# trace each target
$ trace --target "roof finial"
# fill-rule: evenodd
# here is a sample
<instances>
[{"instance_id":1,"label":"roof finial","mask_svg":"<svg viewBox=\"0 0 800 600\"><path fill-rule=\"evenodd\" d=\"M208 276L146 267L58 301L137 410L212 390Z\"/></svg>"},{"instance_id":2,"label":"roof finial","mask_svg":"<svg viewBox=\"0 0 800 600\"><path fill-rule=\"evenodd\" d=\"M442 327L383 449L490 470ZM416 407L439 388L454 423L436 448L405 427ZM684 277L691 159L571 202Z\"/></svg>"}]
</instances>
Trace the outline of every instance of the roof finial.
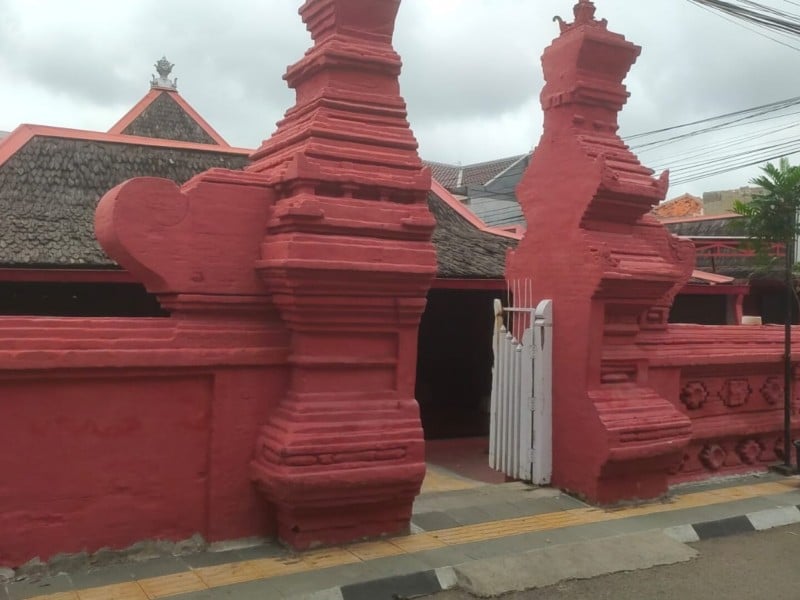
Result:
<instances>
[{"instance_id":1,"label":"roof finial","mask_svg":"<svg viewBox=\"0 0 800 600\"><path fill-rule=\"evenodd\" d=\"M158 62L154 65L159 76L157 79L154 75L151 80L151 88L155 88L171 90L177 90L177 78L171 80L169 77L174 66L174 64L168 61L164 55Z\"/></svg>"},{"instance_id":2,"label":"roof finial","mask_svg":"<svg viewBox=\"0 0 800 600\"><path fill-rule=\"evenodd\" d=\"M570 24L565 22L561 17L557 16L552 20L559 22L561 34L575 27L583 25L588 25L606 27L607 23L606 18L599 21L595 19L596 8L592 0L579 0L577 4L574 6L573 11L575 18L574 22Z\"/></svg>"}]
</instances>

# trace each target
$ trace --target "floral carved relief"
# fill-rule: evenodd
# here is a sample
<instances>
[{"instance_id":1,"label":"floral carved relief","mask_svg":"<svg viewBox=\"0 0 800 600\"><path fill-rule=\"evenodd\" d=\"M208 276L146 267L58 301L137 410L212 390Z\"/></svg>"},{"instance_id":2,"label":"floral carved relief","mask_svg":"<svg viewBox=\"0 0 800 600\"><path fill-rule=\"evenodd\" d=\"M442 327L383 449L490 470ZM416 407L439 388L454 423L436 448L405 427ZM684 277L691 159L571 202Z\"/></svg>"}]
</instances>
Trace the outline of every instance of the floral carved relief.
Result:
<instances>
[{"instance_id":1,"label":"floral carved relief","mask_svg":"<svg viewBox=\"0 0 800 600\"><path fill-rule=\"evenodd\" d=\"M702 464L709 470L716 471L724 466L726 457L726 451L719 445L714 444L705 446L701 452L699 457Z\"/></svg>"},{"instance_id":2,"label":"floral carved relief","mask_svg":"<svg viewBox=\"0 0 800 600\"><path fill-rule=\"evenodd\" d=\"M783 395L783 383L778 377L768 377L760 390L762 396L767 403L771 405L775 405L782 401Z\"/></svg>"},{"instance_id":3,"label":"floral carved relief","mask_svg":"<svg viewBox=\"0 0 800 600\"><path fill-rule=\"evenodd\" d=\"M745 405L749 400L752 390L747 379L731 379L726 382L724 386L721 394L725 405L733 408Z\"/></svg>"},{"instance_id":4,"label":"floral carved relief","mask_svg":"<svg viewBox=\"0 0 800 600\"><path fill-rule=\"evenodd\" d=\"M709 395L707 387L703 382L697 381L693 381L686 384L681 391L680 398L684 405L690 410L697 410L701 408L707 400Z\"/></svg>"},{"instance_id":5,"label":"floral carved relief","mask_svg":"<svg viewBox=\"0 0 800 600\"><path fill-rule=\"evenodd\" d=\"M742 442L738 445L736 450L739 457L743 463L750 465L756 464L759 460L762 453L762 448L758 441L750 439Z\"/></svg>"}]
</instances>

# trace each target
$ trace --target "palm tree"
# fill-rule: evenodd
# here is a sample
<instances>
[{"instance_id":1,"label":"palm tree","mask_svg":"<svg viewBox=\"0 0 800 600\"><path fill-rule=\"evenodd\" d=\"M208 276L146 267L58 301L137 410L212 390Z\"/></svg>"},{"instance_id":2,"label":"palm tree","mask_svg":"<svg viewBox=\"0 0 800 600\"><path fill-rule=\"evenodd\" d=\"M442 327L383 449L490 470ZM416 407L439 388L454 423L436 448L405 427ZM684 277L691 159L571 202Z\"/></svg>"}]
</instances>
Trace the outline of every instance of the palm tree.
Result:
<instances>
[{"instance_id":1,"label":"palm tree","mask_svg":"<svg viewBox=\"0 0 800 600\"><path fill-rule=\"evenodd\" d=\"M753 243L757 251L763 253L765 249L775 243L781 243L785 245L784 264L784 284L786 289L784 355L784 468L791 471L791 412L792 384L791 361L791 329L795 299L792 268L794 263L795 244L799 230L797 216L800 209L800 166L793 166L784 156L777 165L769 163L762 167L763 174L750 182L764 189L764 194L753 198L748 204L737 200L734 206L734 212L743 216L737 225Z\"/></svg>"}]
</instances>

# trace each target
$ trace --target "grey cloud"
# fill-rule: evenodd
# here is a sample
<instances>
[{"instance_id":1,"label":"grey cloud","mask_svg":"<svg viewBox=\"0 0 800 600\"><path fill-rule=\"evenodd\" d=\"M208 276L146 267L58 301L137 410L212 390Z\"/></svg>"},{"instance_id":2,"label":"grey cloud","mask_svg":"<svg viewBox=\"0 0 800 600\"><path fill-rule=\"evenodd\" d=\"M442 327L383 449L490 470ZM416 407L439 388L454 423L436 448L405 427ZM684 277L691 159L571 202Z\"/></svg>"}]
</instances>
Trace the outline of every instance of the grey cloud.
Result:
<instances>
[{"instance_id":1,"label":"grey cloud","mask_svg":"<svg viewBox=\"0 0 800 600\"><path fill-rule=\"evenodd\" d=\"M273 130L274 124L293 102L293 94L281 78L287 66L300 58L311 42L296 12L301 0L168 0L73 1L68 6L60 0L0 0L0 70L41 90L28 104L55 103L65 95L97 113L130 108L147 90L153 62L164 53L175 64L181 93L230 143L253 148ZM541 121L538 97L542 85L539 55L558 33L552 15L569 16L574 0L403 0L395 40L404 61L402 89L423 154L436 160L472 162L527 152L537 140ZM623 134L637 133L795 95L792 78L783 76L797 58L795 53L680 0L596 0L598 16L608 18L610 26L644 48L627 81L632 97L621 118ZM32 119L20 112L9 115L0 107L4 129ZM42 26L36 14L49 6L63 18ZM68 125L73 117L67 114L56 121ZM737 185L735 174L727 179Z\"/></svg>"}]
</instances>

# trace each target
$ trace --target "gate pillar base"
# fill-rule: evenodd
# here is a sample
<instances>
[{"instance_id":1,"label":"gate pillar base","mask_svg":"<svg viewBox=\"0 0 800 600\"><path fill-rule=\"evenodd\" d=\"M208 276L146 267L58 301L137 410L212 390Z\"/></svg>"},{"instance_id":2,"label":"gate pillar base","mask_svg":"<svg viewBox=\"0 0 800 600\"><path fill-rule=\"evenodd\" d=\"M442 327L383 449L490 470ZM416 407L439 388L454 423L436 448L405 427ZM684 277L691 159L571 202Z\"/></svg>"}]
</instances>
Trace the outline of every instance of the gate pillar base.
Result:
<instances>
[{"instance_id":1,"label":"gate pillar base","mask_svg":"<svg viewBox=\"0 0 800 600\"><path fill-rule=\"evenodd\" d=\"M276 500L278 537L291 547L300 550L408 533L412 507L425 471L424 462L406 465L401 470L389 469L384 472L377 468L361 470L340 471L326 491L318 485L319 474L312 477L313 491L297 478L276 476L267 469L259 469L257 477L261 491L271 498L295 488L297 493L290 493L285 500ZM379 489L362 484L367 481L373 482L382 479L386 482ZM304 497L303 488L312 493L310 497ZM353 488L345 489L347 480L352 483Z\"/></svg>"}]
</instances>

